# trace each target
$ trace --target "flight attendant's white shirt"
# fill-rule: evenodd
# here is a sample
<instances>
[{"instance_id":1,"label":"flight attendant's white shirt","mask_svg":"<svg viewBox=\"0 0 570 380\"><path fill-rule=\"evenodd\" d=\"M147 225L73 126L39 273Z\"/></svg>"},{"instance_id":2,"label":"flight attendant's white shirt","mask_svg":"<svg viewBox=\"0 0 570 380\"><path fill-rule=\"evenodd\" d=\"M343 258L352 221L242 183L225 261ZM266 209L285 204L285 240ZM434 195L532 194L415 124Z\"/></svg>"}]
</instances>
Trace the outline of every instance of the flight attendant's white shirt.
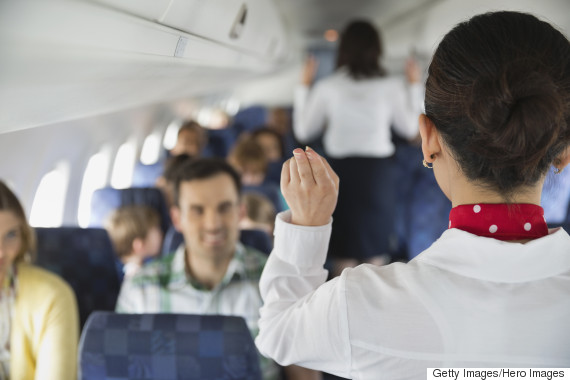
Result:
<instances>
[{"instance_id":1,"label":"flight attendant's white shirt","mask_svg":"<svg viewBox=\"0 0 570 380\"><path fill-rule=\"evenodd\" d=\"M323 269L332 225L308 227L289 224L290 214L286 212L278 215L275 231L275 247L265 267L260 284L264 305L261 310L260 331L256 343L261 353L284 365L293 363L353 379L419 379L426 377L426 367L570 367L570 236L561 228L546 236L524 244L504 242L490 238L479 237L457 229L449 229L429 248L407 264L398 263L383 267L366 264L343 272L341 276L325 283L327 272Z\"/></svg>"},{"instance_id":2,"label":"flight attendant's white shirt","mask_svg":"<svg viewBox=\"0 0 570 380\"><path fill-rule=\"evenodd\" d=\"M417 136L419 128L418 117L423 110L424 86L420 84L405 85L403 78L391 78L381 77L373 79L353 80L345 70L341 69L330 76L317 82L311 91L305 86L300 86L295 90L294 105L294 121L293 128L296 138L301 141L309 141L317 137L327 125L327 129L323 139L324 147L328 155L335 158L342 158L351 156L368 157L387 157L393 155L395 148L391 141L390 127L393 125L395 129L402 137L411 139Z\"/></svg>"}]
</instances>

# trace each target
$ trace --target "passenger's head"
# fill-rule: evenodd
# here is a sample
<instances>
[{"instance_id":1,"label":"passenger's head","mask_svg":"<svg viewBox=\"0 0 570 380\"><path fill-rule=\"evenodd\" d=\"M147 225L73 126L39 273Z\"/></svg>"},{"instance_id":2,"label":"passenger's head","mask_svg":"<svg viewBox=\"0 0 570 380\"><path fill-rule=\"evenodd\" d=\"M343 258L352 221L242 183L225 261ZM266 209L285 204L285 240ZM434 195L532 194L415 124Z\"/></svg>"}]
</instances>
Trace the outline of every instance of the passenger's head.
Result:
<instances>
[{"instance_id":1,"label":"passenger's head","mask_svg":"<svg viewBox=\"0 0 570 380\"><path fill-rule=\"evenodd\" d=\"M276 131L268 127L264 127L256 130L252 134L252 138L261 146L266 157L269 162L277 162L283 159L284 155L283 140L282 136Z\"/></svg>"},{"instance_id":2,"label":"passenger's head","mask_svg":"<svg viewBox=\"0 0 570 380\"><path fill-rule=\"evenodd\" d=\"M193 157L197 157L201 155L201 153L207 142L207 136L204 129L196 121L186 121L180 128L175 146L171 149L170 153L174 156L185 154L189 155Z\"/></svg>"},{"instance_id":3,"label":"passenger's head","mask_svg":"<svg viewBox=\"0 0 570 380\"><path fill-rule=\"evenodd\" d=\"M184 166L184 163L194 159L192 157L186 154L180 154L180 155L169 157L165 164L164 169L162 175L158 178L156 182L156 187L162 190L166 202L169 208L174 205L174 190L176 183L176 181L180 167Z\"/></svg>"},{"instance_id":4,"label":"passenger's head","mask_svg":"<svg viewBox=\"0 0 570 380\"><path fill-rule=\"evenodd\" d=\"M263 230L272 236L273 234L276 212L274 205L266 196L255 193L245 193L242 197L242 202L245 207L245 216L240 222L240 229L259 229Z\"/></svg>"},{"instance_id":5,"label":"passenger's head","mask_svg":"<svg viewBox=\"0 0 570 380\"><path fill-rule=\"evenodd\" d=\"M35 251L35 235L33 230L28 224L25 213L22 206L16 196L7 186L3 181L0 181L0 279L3 279L8 270L12 264L27 260L31 261L32 255ZM0 288L4 282L0 281Z\"/></svg>"},{"instance_id":6,"label":"passenger's head","mask_svg":"<svg viewBox=\"0 0 570 380\"><path fill-rule=\"evenodd\" d=\"M105 225L117 254L121 260L126 261L132 258L137 259L141 261L148 258L157 256L161 250L163 234L161 228L161 223L160 216L156 210L147 206L139 205L130 205L121 207L113 212Z\"/></svg>"},{"instance_id":7,"label":"passenger's head","mask_svg":"<svg viewBox=\"0 0 570 380\"><path fill-rule=\"evenodd\" d=\"M430 64L425 96L426 123L435 127L444 145L465 177L473 183L501 194L506 199L530 186L536 185L543 177L552 163L556 164L570 143L570 45L568 40L555 28L531 15L513 12L497 12L479 15L456 26L441 41ZM434 163L436 178L443 175L438 169L436 156Z\"/></svg>"},{"instance_id":8,"label":"passenger's head","mask_svg":"<svg viewBox=\"0 0 570 380\"><path fill-rule=\"evenodd\" d=\"M252 185L254 186L262 184L267 173L268 162L263 148L251 135L243 134L240 138L228 156L228 161L241 176L241 182L245 185Z\"/></svg>"},{"instance_id":9,"label":"passenger's head","mask_svg":"<svg viewBox=\"0 0 570 380\"><path fill-rule=\"evenodd\" d=\"M175 188L175 198L176 206L171 209L172 218L176 228L183 234L186 246L191 255L196 255L208 259L228 258L232 256L239 236L238 225L241 215L240 199L241 187L239 174L223 159L213 158L198 159L184 163L177 177L177 184Z\"/></svg>"},{"instance_id":10,"label":"passenger's head","mask_svg":"<svg viewBox=\"0 0 570 380\"><path fill-rule=\"evenodd\" d=\"M337 55L336 68L346 67L350 74L355 79L360 79L387 75L384 69L380 64L380 59L383 53L383 49L379 31L370 22L362 20L357 20L350 23L342 32Z\"/></svg>"},{"instance_id":11,"label":"passenger's head","mask_svg":"<svg viewBox=\"0 0 570 380\"><path fill-rule=\"evenodd\" d=\"M291 128L291 113L289 109L279 107L269 109L268 119L268 123L271 129L274 130L282 136L286 135L290 132Z\"/></svg>"}]
</instances>

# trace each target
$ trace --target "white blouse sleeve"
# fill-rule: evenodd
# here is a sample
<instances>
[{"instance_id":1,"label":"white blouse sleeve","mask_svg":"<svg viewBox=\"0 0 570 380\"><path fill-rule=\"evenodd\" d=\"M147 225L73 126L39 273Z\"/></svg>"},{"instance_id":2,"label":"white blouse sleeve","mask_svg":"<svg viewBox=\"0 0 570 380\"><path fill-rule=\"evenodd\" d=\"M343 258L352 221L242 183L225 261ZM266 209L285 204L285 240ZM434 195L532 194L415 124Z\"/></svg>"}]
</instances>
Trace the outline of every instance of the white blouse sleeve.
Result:
<instances>
[{"instance_id":1,"label":"white blouse sleeve","mask_svg":"<svg viewBox=\"0 0 570 380\"><path fill-rule=\"evenodd\" d=\"M393 103L393 118L392 122L395 129L401 137L412 139L416 137L419 132L419 124L418 120L421 113L424 112L424 99L425 89L423 85L418 83L405 85L401 83L397 83L401 85L393 93L392 99Z\"/></svg>"},{"instance_id":2,"label":"white blouse sleeve","mask_svg":"<svg viewBox=\"0 0 570 380\"><path fill-rule=\"evenodd\" d=\"M256 339L256 344L261 354L272 358L281 365L297 364L304 367L321 370L344 377L350 377L351 359L344 281L342 276L326 283L327 272L323 267L326 257L331 230L331 223L324 226L310 227L289 224L290 212L278 214L275 232L275 247L267 262L260 281L260 289L264 304L260 311L259 334Z\"/></svg>"},{"instance_id":3,"label":"white blouse sleeve","mask_svg":"<svg viewBox=\"0 0 570 380\"><path fill-rule=\"evenodd\" d=\"M305 85L300 85L296 88L294 98L293 125L293 131L296 138L301 142L308 142L316 138L324 130L326 119L326 103L325 94L322 88L322 83L316 83L310 91Z\"/></svg>"}]
</instances>

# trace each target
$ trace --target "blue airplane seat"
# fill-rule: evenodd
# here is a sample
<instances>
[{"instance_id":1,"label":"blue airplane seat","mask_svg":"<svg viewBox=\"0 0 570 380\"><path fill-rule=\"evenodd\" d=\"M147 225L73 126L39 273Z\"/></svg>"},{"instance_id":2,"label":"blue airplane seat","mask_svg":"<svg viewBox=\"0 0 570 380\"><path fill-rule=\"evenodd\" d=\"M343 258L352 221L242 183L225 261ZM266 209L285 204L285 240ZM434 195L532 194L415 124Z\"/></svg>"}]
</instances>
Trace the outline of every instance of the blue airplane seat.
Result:
<instances>
[{"instance_id":1,"label":"blue airplane seat","mask_svg":"<svg viewBox=\"0 0 570 380\"><path fill-rule=\"evenodd\" d=\"M271 183L280 186L280 181L282 168L284 161L285 160L279 160L281 161L274 162L270 162L268 165L266 176L264 183Z\"/></svg>"},{"instance_id":2,"label":"blue airplane seat","mask_svg":"<svg viewBox=\"0 0 570 380\"><path fill-rule=\"evenodd\" d=\"M146 165L139 161L135 165L133 173L132 187L151 187L155 186L156 181L161 175L163 171L164 167L164 161L159 161L153 164Z\"/></svg>"},{"instance_id":3,"label":"blue airplane seat","mask_svg":"<svg viewBox=\"0 0 570 380\"><path fill-rule=\"evenodd\" d=\"M237 112L233 119L233 127L240 132L253 131L256 129L261 127L267 123L268 115L267 107L260 106L256 105L245 108Z\"/></svg>"},{"instance_id":4,"label":"blue airplane seat","mask_svg":"<svg viewBox=\"0 0 570 380\"><path fill-rule=\"evenodd\" d=\"M281 212L288 208L281 194L280 190L279 185L273 183L265 182L260 185L255 186L251 185L246 185L242 186L243 193L257 193L262 195L266 197L271 201L275 208L276 212Z\"/></svg>"},{"instance_id":5,"label":"blue airplane seat","mask_svg":"<svg viewBox=\"0 0 570 380\"><path fill-rule=\"evenodd\" d=\"M183 243L184 239L182 233L178 231L172 225L164 236L161 254L164 256L174 253L177 248Z\"/></svg>"},{"instance_id":6,"label":"blue airplane seat","mask_svg":"<svg viewBox=\"0 0 570 380\"><path fill-rule=\"evenodd\" d=\"M270 236L265 231L256 229L240 230L240 242L245 245L254 248L263 253L270 254L273 247L273 243ZM162 255L167 255L174 252L184 240L182 234L173 227L171 227L165 235L162 250Z\"/></svg>"},{"instance_id":7,"label":"blue airplane seat","mask_svg":"<svg viewBox=\"0 0 570 380\"><path fill-rule=\"evenodd\" d=\"M234 316L178 314L119 314L107 312L96 312L91 315L82 333L79 345L79 380L120 380L143 379L178 380L193 379L244 379L261 380L258 354L251 335L243 318Z\"/></svg>"},{"instance_id":8,"label":"blue airplane seat","mask_svg":"<svg viewBox=\"0 0 570 380\"><path fill-rule=\"evenodd\" d=\"M261 252L269 255L273 248L273 243L271 238L268 233L262 230L258 229L244 229L240 231L240 240L244 245L252 247L256 249Z\"/></svg>"},{"instance_id":9,"label":"blue airplane seat","mask_svg":"<svg viewBox=\"0 0 570 380\"><path fill-rule=\"evenodd\" d=\"M78 304L81 326L83 326L89 315L95 310L114 310L120 287L120 284L115 265L115 254L106 230L97 228L61 227L59 228L36 228L37 240L37 265L57 274L67 281L74 291Z\"/></svg>"},{"instance_id":10,"label":"blue airplane seat","mask_svg":"<svg viewBox=\"0 0 570 380\"><path fill-rule=\"evenodd\" d=\"M235 129L231 128L226 128L224 129L216 129L218 130L211 129L207 130L208 142L202 153L202 157L218 157L225 158L233 146L237 138L237 134Z\"/></svg>"},{"instance_id":11,"label":"blue airplane seat","mask_svg":"<svg viewBox=\"0 0 570 380\"><path fill-rule=\"evenodd\" d=\"M167 231L171 224L168 208L162 192L157 188L149 187L118 189L107 187L94 191L91 203L91 211L89 227L103 227L106 220L112 212L120 207L130 205L145 205L156 209L161 217L161 227L164 233Z\"/></svg>"}]
</instances>

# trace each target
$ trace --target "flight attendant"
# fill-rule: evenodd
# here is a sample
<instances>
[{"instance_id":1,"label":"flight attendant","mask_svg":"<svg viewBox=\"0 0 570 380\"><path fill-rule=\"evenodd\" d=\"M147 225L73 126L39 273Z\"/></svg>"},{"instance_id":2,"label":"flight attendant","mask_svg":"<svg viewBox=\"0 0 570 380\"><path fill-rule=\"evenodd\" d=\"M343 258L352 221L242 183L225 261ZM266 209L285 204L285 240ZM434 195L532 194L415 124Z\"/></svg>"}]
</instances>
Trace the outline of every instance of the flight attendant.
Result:
<instances>
[{"instance_id":1,"label":"flight attendant","mask_svg":"<svg viewBox=\"0 0 570 380\"><path fill-rule=\"evenodd\" d=\"M418 136L418 117L422 111L424 87L420 82L419 66L410 61L406 67L407 79L387 77L386 70L379 64L383 49L379 33L373 25L366 21L355 21L350 23L342 33L337 57L336 70L331 76L319 81L309 90L314 78L316 63L311 57L306 64L302 84L295 93L293 129L297 140L308 143L324 132L323 142L325 151L331 165L342 181L337 207L334 213L333 230L329 252L339 268L365 262L384 263L393 249L395 240L394 219L396 199L396 187L393 178L395 148L391 138L391 126L401 137L412 139Z\"/></svg>"}]
</instances>

